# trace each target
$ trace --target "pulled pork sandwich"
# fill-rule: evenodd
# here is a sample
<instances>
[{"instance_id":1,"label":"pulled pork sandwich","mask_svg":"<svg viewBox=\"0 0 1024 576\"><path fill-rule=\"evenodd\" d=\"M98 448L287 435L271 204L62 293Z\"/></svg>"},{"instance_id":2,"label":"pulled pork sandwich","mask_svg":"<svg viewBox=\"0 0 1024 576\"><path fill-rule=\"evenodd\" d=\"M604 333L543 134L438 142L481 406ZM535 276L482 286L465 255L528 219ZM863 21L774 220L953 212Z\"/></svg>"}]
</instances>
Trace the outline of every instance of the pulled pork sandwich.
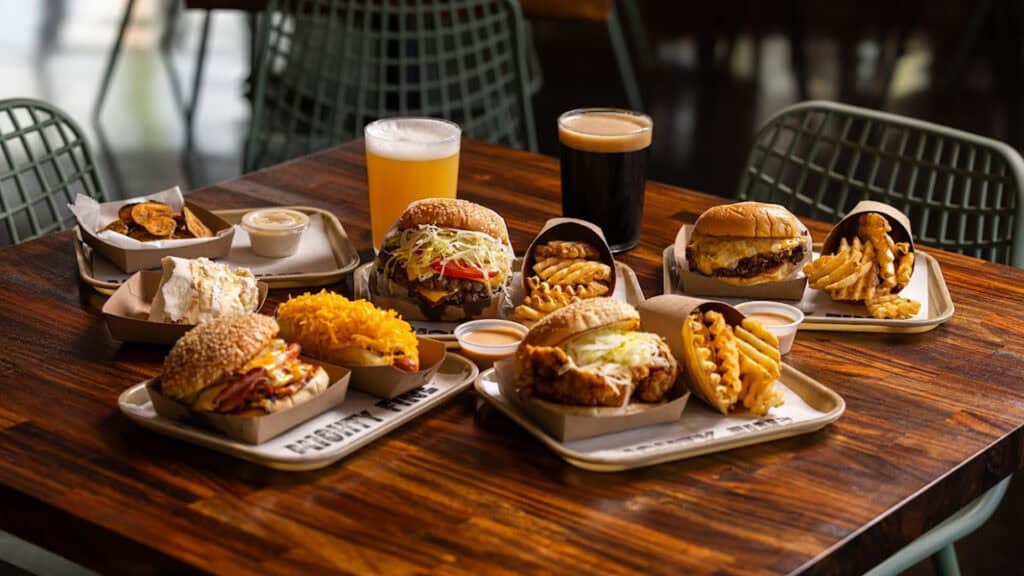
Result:
<instances>
[{"instance_id":1,"label":"pulled pork sandwich","mask_svg":"<svg viewBox=\"0 0 1024 576\"><path fill-rule=\"evenodd\" d=\"M447 306L462 307L467 311L463 316L468 318L489 307L494 299L503 297L514 257L504 220L494 211L466 200L431 198L410 203L384 239L376 261L373 290L379 294L414 299L427 318L438 316L434 312Z\"/></svg>"},{"instance_id":2,"label":"pulled pork sandwich","mask_svg":"<svg viewBox=\"0 0 1024 576\"><path fill-rule=\"evenodd\" d=\"M592 413L594 407L613 407L617 410L639 403L658 403L668 400L677 376L677 364L665 342L658 335L639 331L639 313L630 305L611 298L595 298L576 302L553 312L542 319L531 329L515 353L515 369L522 393L533 401L538 401L570 411Z\"/></svg>"},{"instance_id":3,"label":"pulled pork sandwich","mask_svg":"<svg viewBox=\"0 0 1024 576\"><path fill-rule=\"evenodd\" d=\"M159 383L161 393L198 411L251 416L257 416L290 408L310 400L327 389L330 380L323 368L299 360L300 346L277 338L278 324L273 318L254 313L216 318L199 325L180 338L165 359Z\"/></svg>"},{"instance_id":4,"label":"pulled pork sandwich","mask_svg":"<svg viewBox=\"0 0 1024 576\"><path fill-rule=\"evenodd\" d=\"M690 270L735 285L752 285L781 280L793 273L804 260L810 248L809 236L804 232L795 216L780 205L754 202L742 202L713 207L702 214L695 223L686 251L686 255Z\"/></svg>"}]
</instances>

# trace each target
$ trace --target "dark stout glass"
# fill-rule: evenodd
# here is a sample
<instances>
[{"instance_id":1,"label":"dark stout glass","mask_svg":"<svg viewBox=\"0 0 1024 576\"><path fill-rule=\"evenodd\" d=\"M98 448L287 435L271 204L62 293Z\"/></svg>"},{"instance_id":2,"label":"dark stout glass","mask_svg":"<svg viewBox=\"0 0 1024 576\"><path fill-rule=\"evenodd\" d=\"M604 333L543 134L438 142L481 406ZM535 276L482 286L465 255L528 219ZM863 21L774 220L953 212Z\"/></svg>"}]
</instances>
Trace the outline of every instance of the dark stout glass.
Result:
<instances>
[{"instance_id":1,"label":"dark stout glass","mask_svg":"<svg viewBox=\"0 0 1024 576\"><path fill-rule=\"evenodd\" d=\"M621 252L631 249L638 243L643 208L647 161L652 134L652 121L648 116L635 112L613 109L581 109L567 112L559 117L559 136L561 147L562 212L564 216L585 219L600 226L613 252Z\"/></svg>"}]
</instances>

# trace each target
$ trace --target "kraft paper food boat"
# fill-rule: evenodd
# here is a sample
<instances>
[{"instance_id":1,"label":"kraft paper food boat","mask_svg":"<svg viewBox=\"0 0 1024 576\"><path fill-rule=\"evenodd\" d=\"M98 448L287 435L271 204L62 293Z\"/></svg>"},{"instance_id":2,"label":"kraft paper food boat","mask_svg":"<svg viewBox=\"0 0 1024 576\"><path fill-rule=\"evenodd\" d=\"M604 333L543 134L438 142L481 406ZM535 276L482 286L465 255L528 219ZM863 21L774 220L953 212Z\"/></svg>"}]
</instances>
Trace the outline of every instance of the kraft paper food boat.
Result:
<instances>
[{"instance_id":1,"label":"kraft paper food boat","mask_svg":"<svg viewBox=\"0 0 1024 576\"><path fill-rule=\"evenodd\" d=\"M407 372L391 366L348 366L352 373L352 387L381 398L394 398L398 396L423 385L434 377L445 358L446 352L445 343L425 337L418 337L418 348L421 369L416 372Z\"/></svg>"},{"instance_id":2,"label":"kraft paper food boat","mask_svg":"<svg viewBox=\"0 0 1024 576\"><path fill-rule=\"evenodd\" d=\"M135 272L106 302L101 309L111 336L115 339L123 341L171 345L195 325L148 321L148 317L152 301L155 298L162 272L156 270ZM257 282L259 293L257 311L264 306L269 287L263 282Z\"/></svg>"},{"instance_id":3,"label":"kraft paper food boat","mask_svg":"<svg viewBox=\"0 0 1024 576\"><path fill-rule=\"evenodd\" d=\"M783 363L779 380L773 385L783 393L784 404L771 410L767 416L759 417L744 410L724 416L698 399L687 402L681 416L675 421L572 441L563 441L551 434L524 410L521 403L504 391L493 369L483 372L477 379L475 387L481 398L512 419L569 463L588 470L611 472L647 466L736 448L816 431L839 418L845 410L845 403L839 395L808 376ZM721 303L683 297L662 295L647 300L639 306L642 329L656 332L665 337L681 365L681 329L683 318L697 305L714 307L736 320L739 312Z\"/></svg>"},{"instance_id":4,"label":"kraft paper food boat","mask_svg":"<svg viewBox=\"0 0 1024 576\"><path fill-rule=\"evenodd\" d=\"M470 386L478 374L476 365L459 355L448 353L434 377L423 386L391 399L381 399L354 389L348 390L343 403L307 420L259 445L249 445L229 438L218 432L184 421L167 418L157 413L146 388L146 382L135 385L122 393L119 399L119 409L129 418L141 426L159 433L275 469L294 471L312 470L322 468L340 460L444 403Z\"/></svg>"},{"instance_id":5,"label":"kraft paper food boat","mask_svg":"<svg viewBox=\"0 0 1024 576\"><path fill-rule=\"evenodd\" d=\"M303 361L323 367L328 375L330 384L324 392L308 401L291 408L260 416L242 416L194 411L185 405L164 396L159 391L158 378L151 379L143 383L155 412L164 418L181 421L194 420L217 429L231 439L248 444L260 444L342 403L348 390L350 373L348 369L312 359L303 357Z\"/></svg>"},{"instance_id":6,"label":"kraft paper food boat","mask_svg":"<svg viewBox=\"0 0 1024 576\"><path fill-rule=\"evenodd\" d=\"M650 426L678 421L690 397L682 378L677 379L672 399L659 405L647 405L630 402L619 414L605 408L600 411L600 415L588 414L590 410L584 407L574 412L558 410L544 404L531 401L516 389L511 359L495 362L494 368L487 372L492 373L502 396L513 403L547 434L561 442L568 442Z\"/></svg>"},{"instance_id":7,"label":"kraft paper food boat","mask_svg":"<svg viewBox=\"0 0 1024 576\"><path fill-rule=\"evenodd\" d=\"M250 251L247 232L240 227L236 230L228 253L221 261L236 266L243 266L252 270L259 280L266 282L271 289L314 287L332 284L340 281L359 265L359 256L338 218L326 210L304 206L283 206L281 207L306 213L310 218L312 224L303 237L300 253L295 256L281 259L260 258ZM111 294L129 277L79 239L83 233L78 229L79 240L74 243L80 279L102 294ZM246 209L214 210L212 214L231 224L238 224L246 213L259 208Z\"/></svg>"},{"instance_id":8,"label":"kraft paper food boat","mask_svg":"<svg viewBox=\"0 0 1024 576\"><path fill-rule=\"evenodd\" d=\"M877 319L869 317L863 305L843 302L835 302L823 291L807 289L799 302L794 304L805 313L806 319L800 326L800 330L866 332L883 333L919 333L932 330L952 317L954 306L938 262L931 255L914 249L909 219L892 206L872 201L862 201L832 230L826 240L834 247L849 233L849 227L856 224L857 216L865 212L878 212L886 216L892 227L891 234L896 242L908 241L915 256L914 270L909 284L901 291L901 295L921 302L921 312L911 319ZM674 244L663 251L663 289L666 294L691 294L681 288ZM752 299L773 299L769 298L718 298L733 304ZM824 244L814 244L814 254L824 253Z\"/></svg>"},{"instance_id":9,"label":"kraft paper food boat","mask_svg":"<svg viewBox=\"0 0 1024 576\"><path fill-rule=\"evenodd\" d=\"M79 195L72 210L76 219L78 232L83 241L124 273L159 267L161 258L167 256L186 258L206 257L213 259L220 258L229 254L236 228L224 219L184 199L177 187L159 193L141 197L100 204L89 198ZM210 238L171 240L149 243L143 243L109 231L100 236L101 228L115 219L117 210L121 206L147 200L158 201L170 205L177 213L187 206L215 235Z\"/></svg>"}]
</instances>

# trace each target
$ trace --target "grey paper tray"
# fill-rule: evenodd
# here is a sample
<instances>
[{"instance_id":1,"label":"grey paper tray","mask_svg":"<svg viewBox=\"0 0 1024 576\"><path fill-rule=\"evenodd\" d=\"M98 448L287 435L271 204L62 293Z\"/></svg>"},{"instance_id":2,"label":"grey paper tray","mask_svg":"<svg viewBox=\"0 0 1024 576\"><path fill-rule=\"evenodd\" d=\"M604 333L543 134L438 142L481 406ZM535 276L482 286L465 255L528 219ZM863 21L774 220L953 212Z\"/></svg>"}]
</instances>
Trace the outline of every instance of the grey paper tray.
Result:
<instances>
[{"instance_id":1,"label":"grey paper tray","mask_svg":"<svg viewBox=\"0 0 1024 576\"><path fill-rule=\"evenodd\" d=\"M118 401L120 409L126 416L143 427L159 433L272 468L290 471L314 470L325 467L345 457L441 404L468 388L480 372L475 365L464 357L449 352L437 374L426 385L389 400L379 398L350 388L344 402L339 406L307 421L260 445L249 445L234 441L212 430L162 417L155 413L144 383L134 385L122 393Z\"/></svg>"},{"instance_id":2,"label":"grey paper tray","mask_svg":"<svg viewBox=\"0 0 1024 576\"><path fill-rule=\"evenodd\" d=\"M257 278L267 284L272 289L311 287L322 286L336 283L359 265L360 259L344 228L334 214L318 208L301 206L282 206L286 208L299 211L311 215L318 214L322 216L336 262L338 267L326 272L262 275ZM76 226L74 247L80 279L102 294L111 295L123 281L116 282L97 279L93 274L93 258L103 258L81 242L81 235ZM243 215L255 208L216 210L211 212L232 224L239 224ZM231 264L230 255L221 261ZM131 276L125 273L124 280Z\"/></svg>"},{"instance_id":3,"label":"grey paper tray","mask_svg":"<svg viewBox=\"0 0 1024 576\"><path fill-rule=\"evenodd\" d=\"M781 377L775 385L784 392L786 404L773 410L765 418L742 412L726 417L708 407L696 397L688 402L679 422L654 426L570 442L559 442L531 420L516 401L502 395L499 385L493 378L494 370L490 369L480 374L475 383L475 389L482 399L509 417L568 462L580 468L603 472L614 472L679 460L816 431L839 418L845 410L845 402L838 394L806 375L783 363Z\"/></svg>"},{"instance_id":4,"label":"grey paper tray","mask_svg":"<svg viewBox=\"0 0 1024 576\"><path fill-rule=\"evenodd\" d=\"M800 326L801 330L876 333L920 333L930 331L951 318L954 312L954 306L939 265L935 258L923 251L916 251L915 256L924 264L923 269L928 273L928 292L929 304L926 318L901 320L893 319L876 319L868 317L833 316L822 316L807 314L805 320ZM676 272L674 247L670 245L663 251L663 291L667 294L684 294L679 288L678 276ZM743 299L727 298L717 298L733 304L744 301ZM817 253L821 248L821 243L816 243L813 248Z\"/></svg>"}]
</instances>

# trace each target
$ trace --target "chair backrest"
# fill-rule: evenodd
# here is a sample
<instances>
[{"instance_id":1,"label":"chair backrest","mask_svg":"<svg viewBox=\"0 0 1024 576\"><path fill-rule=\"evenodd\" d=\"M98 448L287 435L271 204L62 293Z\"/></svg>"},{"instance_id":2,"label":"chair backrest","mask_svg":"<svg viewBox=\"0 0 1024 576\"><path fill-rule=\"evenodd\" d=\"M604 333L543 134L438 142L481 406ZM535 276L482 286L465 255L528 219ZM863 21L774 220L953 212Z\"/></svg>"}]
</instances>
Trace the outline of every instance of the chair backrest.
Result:
<instances>
[{"instance_id":1,"label":"chair backrest","mask_svg":"<svg viewBox=\"0 0 1024 576\"><path fill-rule=\"evenodd\" d=\"M79 192L104 202L106 196L95 165L81 130L71 118L46 102L28 99L0 99L0 246L11 245L69 227L74 220L68 206Z\"/></svg>"},{"instance_id":2,"label":"chair backrest","mask_svg":"<svg viewBox=\"0 0 1024 576\"><path fill-rule=\"evenodd\" d=\"M514 147L536 149L532 107L528 93L524 26L517 0L272 0L261 25L259 65L245 169L250 170L361 137L364 125L379 118L405 115L442 117L459 123L467 136Z\"/></svg>"},{"instance_id":3,"label":"chair backrest","mask_svg":"<svg viewBox=\"0 0 1024 576\"><path fill-rule=\"evenodd\" d=\"M1014 149L1000 142L947 127L895 115L831 102L811 101L788 107L767 121L756 136L737 189L737 198L779 203L799 215L827 221L839 221L859 200L870 199L891 204L910 216L916 242L1020 267L1024 261L1024 220L1019 212L1024 202L1024 161Z\"/></svg>"}]
</instances>

